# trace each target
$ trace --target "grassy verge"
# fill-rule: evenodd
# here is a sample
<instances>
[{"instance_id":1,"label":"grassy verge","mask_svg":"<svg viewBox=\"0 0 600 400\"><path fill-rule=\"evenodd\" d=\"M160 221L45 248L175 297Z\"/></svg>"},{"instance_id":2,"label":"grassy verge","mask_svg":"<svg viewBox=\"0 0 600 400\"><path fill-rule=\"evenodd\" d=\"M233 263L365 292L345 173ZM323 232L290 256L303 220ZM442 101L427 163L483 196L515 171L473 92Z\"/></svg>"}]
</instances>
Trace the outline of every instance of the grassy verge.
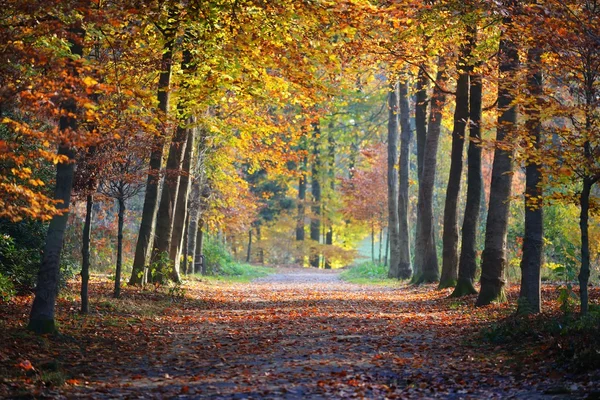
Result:
<instances>
[{"instance_id":1,"label":"grassy verge","mask_svg":"<svg viewBox=\"0 0 600 400\"><path fill-rule=\"evenodd\" d=\"M234 282L249 282L255 279L269 275L275 272L275 268L239 263L233 263L231 264L227 264L219 268L219 270L215 273L210 275L204 276L197 274L194 275L195 278L205 280L212 280Z\"/></svg>"},{"instance_id":2,"label":"grassy verge","mask_svg":"<svg viewBox=\"0 0 600 400\"><path fill-rule=\"evenodd\" d=\"M386 266L380 265L370 262L352 266L342 272L340 278L348 282L360 284L371 284L389 286L399 285L399 283L396 279L387 279L388 269Z\"/></svg>"}]
</instances>

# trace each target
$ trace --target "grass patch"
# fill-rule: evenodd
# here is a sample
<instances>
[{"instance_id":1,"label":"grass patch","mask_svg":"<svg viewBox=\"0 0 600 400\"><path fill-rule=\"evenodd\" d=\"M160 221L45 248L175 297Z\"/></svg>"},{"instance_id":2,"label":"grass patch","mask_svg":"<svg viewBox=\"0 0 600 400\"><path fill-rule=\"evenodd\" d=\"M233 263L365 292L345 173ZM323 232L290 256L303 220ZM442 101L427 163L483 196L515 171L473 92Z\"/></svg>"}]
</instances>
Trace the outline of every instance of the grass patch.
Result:
<instances>
[{"instance_id":1,"label":"grass patch","mask_svg":"<svg viewBox=\"0 0 600 400\"><path fill-rule=\"evenodd\" d=\"M233 282L249 282L255 279L269 275L275 272L275 268L254 265L239 263L231 263L223 266L214 274L204 276L197 274L193 275L196 279L205 280L211 280Z\"/></svg>"},{"instance_id":2,"label":"grass patch","mask_svg":"<svg viewBox=\"0 0 600 400\"><path fill-rule=\"evenodd\" d=\"M364 284L389 285L394 285L398 284L398 281L394 279L390 279L387 277L388 271L388 267L370 262L366 262L358 265L352 266L345 270L340 275L341 279L351 283Z\"/></svg>"}]
</instances>

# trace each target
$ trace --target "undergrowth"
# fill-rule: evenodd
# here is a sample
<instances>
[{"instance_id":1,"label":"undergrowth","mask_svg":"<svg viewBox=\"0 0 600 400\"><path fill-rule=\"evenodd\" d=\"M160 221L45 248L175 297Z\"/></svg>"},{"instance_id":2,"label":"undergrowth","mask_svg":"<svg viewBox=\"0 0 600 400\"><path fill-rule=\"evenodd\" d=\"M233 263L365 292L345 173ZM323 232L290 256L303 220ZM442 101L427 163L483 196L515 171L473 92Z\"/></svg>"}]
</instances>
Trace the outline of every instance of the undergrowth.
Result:
<instances>
[{"instance_id":1,"label":"undergrowth","mask_svg":"<svg viewBox=\"0 0 600 400\"><path fill-rule=\"evenodd\" d=\"M219 269L212 271L212 273L208 275L204 275L197 274L193 275L195 279L206 280L230 281L233 282L249 282L255 279L274 273L274 268L241 263L226 263L228 264L221 265Z\"/></svg>"},{"instance_id":2,"label":"undergrowth","mask_svg":"<svg viewBox=\"0 0 600 400\"><path fill-rule=\"evenodd\" d=\"M352 266L346 269L340 274L340 278L348 282L362 284L393 285L399 281L387 278L388 271L388 267L383 265L371 262L366 262L364 263Z\"/></svg>"}]
</instances>

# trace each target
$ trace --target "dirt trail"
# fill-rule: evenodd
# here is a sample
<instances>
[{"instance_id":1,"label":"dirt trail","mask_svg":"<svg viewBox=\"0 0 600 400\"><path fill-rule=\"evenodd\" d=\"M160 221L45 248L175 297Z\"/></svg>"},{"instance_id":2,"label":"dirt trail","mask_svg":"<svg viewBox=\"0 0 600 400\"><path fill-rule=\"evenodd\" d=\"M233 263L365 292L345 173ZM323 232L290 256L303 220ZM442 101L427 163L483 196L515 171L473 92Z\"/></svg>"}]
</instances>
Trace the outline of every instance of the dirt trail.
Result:
<instances>
[{"instance_id":1,"label":"dirt trail","mask_svg":"<svg viewBox=\"0 0 600 400\"><path fill-rule=\"evenodd\" d=\"M535 383L524 365L509 365L506 355L496 349L494 354L484 354L488 350L469 344L469 337L479 329L477 319L462 313L460 302L440 304L448 294L428 288L395 288L354 285L340 281L338 272L283 269L278 273L248 284L227 284L208 286L190 294L195 299L165 311L165 323L157 322L159 327L148 342L141 344L139 358L114 372L107 359L107 368L89 376L87 386L74 388L64 394L70 398L147 398L282 399L379 398L447 398L451 399L484 398L553 398L542 394L548 383L543 381L544 371L536 371Z\"/></svg>"}]
</instances>

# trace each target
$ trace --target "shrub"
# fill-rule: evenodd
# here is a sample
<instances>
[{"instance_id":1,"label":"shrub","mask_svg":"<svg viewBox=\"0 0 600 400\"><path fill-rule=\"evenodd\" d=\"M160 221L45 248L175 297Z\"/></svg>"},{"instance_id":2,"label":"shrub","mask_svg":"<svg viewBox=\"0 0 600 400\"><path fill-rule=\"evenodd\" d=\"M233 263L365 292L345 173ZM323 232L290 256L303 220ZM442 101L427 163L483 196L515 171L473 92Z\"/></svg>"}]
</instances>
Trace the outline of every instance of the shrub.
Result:
<instances>
[{"instance_id":1,"label":"shrub","mask_svg":"<svg viewBox=\"0 0 600 400\"><path fill-rule=\"evenodd\" d=\"M205 242L203 252L204 256L205 270L207 275L221 275L224 268L234 263L233 257L221 242L208 236Z\"/></svg>"}]
</instances>

